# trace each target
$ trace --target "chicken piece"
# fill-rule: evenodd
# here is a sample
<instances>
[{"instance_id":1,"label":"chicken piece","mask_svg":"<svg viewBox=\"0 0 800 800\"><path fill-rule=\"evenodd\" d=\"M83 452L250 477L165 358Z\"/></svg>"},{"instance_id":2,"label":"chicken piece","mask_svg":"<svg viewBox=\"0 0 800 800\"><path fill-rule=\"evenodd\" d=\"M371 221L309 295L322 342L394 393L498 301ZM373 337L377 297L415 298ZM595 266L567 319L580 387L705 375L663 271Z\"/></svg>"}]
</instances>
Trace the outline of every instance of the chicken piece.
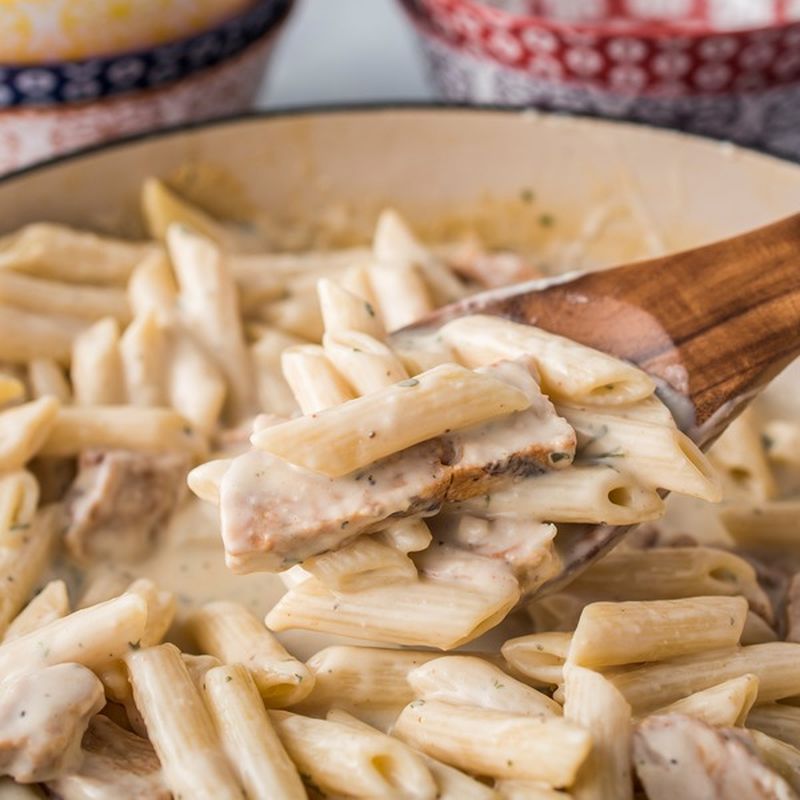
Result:
<instances>
[{"instance_id":1,"label":"chicken piece","mask_svg":"<svg viewBox=\"0 0 800 800\"><path fill-rule=\"evenodd\" d=\"M5 680L0 688L0 774L9 775L19 782L28 783L48 780L78 768L82 760L81 741L91 718L106 704L102 684L89 669L75 663L66 663L18 674Z\"/></svg>"},{"instance_id":2,"label":"chicken piece","mask_svg":"<svg viewBox=\"0 0 800 800\"><path fill-rule=\"evenodd\" d=\"M531 591L558 572L560 565L559 558L554 549L553 543L556 533L556 526L550 523L515 517L501 517L486 519L470 515L444 512L428 522L436 540L480 555L503 560L510 566L523 592Z\"/></svg>"},{"instance_id":3,"label":"chicken piece","mask_svg":"<svg viewBox=\"0 0 800 800\"><path fill-rule=\"evenodd\" d=\"M225 464L221 477L204 466L190 476L190 484L200 496L219 499L227 563L235 572L280 571L310 556L337 548L360 533L376 531L387 518L435 514L444 502L474 497L515 477L564 468L572 462L575 450L575 432L542 394L531 367L519 361L503 361L490 367L501 379L526 392L532 404L525 410L410 447L342 477L332 478L298 467L262 450L253 450ZM219 491L208 488L219 481Z\"/></svg>"},{"instance_id":4,"label":"chicken piece","mask_svg":"<svg viewBox=\"0 0 800 800\"><path fill-rule=\"evenodd\" d=\"M220 488L222 532L228 566L235 572L280 571L312 555L334 549L363 532L373 530L389 517L436 512L445 495L450 475L442 442L433 440L393 455L357 472L334 479L297 467L263 451L255 450L234 459L223 476Z\"/></svg>"},{"instance_id":5,"label":"chicken piece","mask_svg":"<svg viewBox=\"0 0 800 800\"><path fill-rule=\"evenodd\" d=\"M155 454L116 450L102 451L85 451L80 458L78 475L65 500L68 523L65 539L68 550L75 559L82 562L104 559L123 562L140 559L149 553L158 534L165 526L183 494L185 479L190 463L186 455L177 453Z\"/></svg>"},{"instance_id":6,"label":"chicken piece","mask_svg":"<svg viewBox=\"0 0 800 800\"><path fill-rule=\"evenodd\" d=\"M737 729L716 729L698 720L683 715L669 714L648 717L637 726L634 734L633 755L635 768L650 800L743 800L797 800L798 796L788 784L759 759L756 747L747 733Z\"/></svg>"},{"instance_id":7,"label":"chicken piece","mask_svg":"<svg viewBox=\"0 0 800 800\"><path fill-rule=\"evenodd\" d=\"M445 438L455 451L451 465L452 475L446 496L449 502L466 499L488 491L512 478L530 477L548 470L565 468L573 462L576 446L576 434L568 422L557 414L551 402L541 391L533 365L514 360L498 362L490 367L492 374L524 392L531 404L528 409L449 434Z\"/></svg>"},{"instance_id":8,"label":"chicken piece","mask_svg":"<svg viewBox=\"0 0 800 800\"><path fill-rule=\"evenodd\" d=\"M48 782L47 789L63 800L166 800L172 797L163 779L160 763L153 748L147 740L125 730L104 716L95 716L91 721L83 740L84 760L77 771Z\"/></svg>"}]
</instances>

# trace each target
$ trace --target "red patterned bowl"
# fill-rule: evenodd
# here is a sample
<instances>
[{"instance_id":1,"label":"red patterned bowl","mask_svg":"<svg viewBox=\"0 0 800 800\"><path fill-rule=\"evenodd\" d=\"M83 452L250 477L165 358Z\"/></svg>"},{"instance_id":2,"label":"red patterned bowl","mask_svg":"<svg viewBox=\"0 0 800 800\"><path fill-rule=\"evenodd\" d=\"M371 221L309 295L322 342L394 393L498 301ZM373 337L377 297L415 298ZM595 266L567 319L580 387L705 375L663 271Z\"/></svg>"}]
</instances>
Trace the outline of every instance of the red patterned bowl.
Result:
<instances>
[{"instance_id":1,"label":"red patterned bowl","mask_svg":"<svg viewBox=\"0 0 800 800\"><path fill-rule=\"evenodd\" d=\"M539 107L625 118L684 129L766 149L782 155L800 158L800 3L791 0L527 0L402 0L421 38L439 93L448 100Z\"/></svg>"},{"instance_id":2,"label":"red patterned bowl","mask_svg":"<svg viewBox=\"0 0 800 800\"><path fill-rule=\"evenodd\" d=\"M259 88L276 36L291 7L293 0L251 0L244 11L203 32L147 49L87 59L36 64L0 65L0 174L90 144L183 123L206 120L250 109Z\"/></svg>"}]
</instances>

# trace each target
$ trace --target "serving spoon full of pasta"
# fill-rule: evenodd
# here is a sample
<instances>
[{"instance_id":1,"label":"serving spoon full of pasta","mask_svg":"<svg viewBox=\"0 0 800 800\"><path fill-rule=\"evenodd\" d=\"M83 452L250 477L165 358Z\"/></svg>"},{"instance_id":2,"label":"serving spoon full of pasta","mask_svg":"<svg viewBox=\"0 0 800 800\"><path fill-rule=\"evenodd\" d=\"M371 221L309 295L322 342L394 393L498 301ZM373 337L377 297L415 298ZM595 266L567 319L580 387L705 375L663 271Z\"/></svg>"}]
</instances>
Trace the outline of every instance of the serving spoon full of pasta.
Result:
<instances>
[{"instance_id":1,"label":"serving spoon full of pasta","mask_svg":"<svg viewBox=\"0 0 800 800\"><path fill-rule=\"evenodd\" d=\"M480 294L443 308L399 335L429 330L465 315L488 314L535 326L635 364L655 379L661 400L670 408L678 426L699 446L705 450L756 395L800 353L800 214L750 232L699 248L597 272L571 274L554 279L530 282ZM613 546L629 528L606 525L582 525L556 538L564 569L538 591L551 592Z\"/></svg>"}]
</instances>

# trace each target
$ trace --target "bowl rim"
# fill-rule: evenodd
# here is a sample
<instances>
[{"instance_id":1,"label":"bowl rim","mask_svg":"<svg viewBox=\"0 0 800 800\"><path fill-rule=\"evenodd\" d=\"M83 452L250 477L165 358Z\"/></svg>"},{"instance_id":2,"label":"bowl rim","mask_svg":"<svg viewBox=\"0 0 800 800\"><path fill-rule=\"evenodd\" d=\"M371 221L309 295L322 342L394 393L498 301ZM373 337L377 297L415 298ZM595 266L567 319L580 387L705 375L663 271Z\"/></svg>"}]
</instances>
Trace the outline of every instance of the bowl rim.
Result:
<instances>
[{"instance_id":1,"label":"bowl rim","mask_svg":"<svg viewBox=\"0 0 800 800\"><path fill-rule=\"evenodd\" d=\"M608 19L594 22L559 20L540 15L526 14L486 5L478 0L453 0L460 5L469 9L494 27L506 29L513 27L538 27L559 36L569 33L591 34L602 37L634 37L650 40L673 38L690 39L693 43L713 37L749 35L781 30L800 25L800 20L777 22L765 25L737 27L729 29L715 28L708 20L689 25L669 20L659 21L645 20L622 27ZM431 0L412 0L415 11L426 18L428 23L437 16L430 10Z\"/></svg>"},{"instance_id":2,"label":"bowl rim","mask_svg":"<svg viewBox=\"0 0 800 800\"><path fill-rule=\"evenodd\" d=\"M477 115L486 114L500 114L509 116L572 119L646 131L659 135L669 135L702 143L722 145L767 161L800 168L797 160L708 136L686 131L674 126L655 126L641 121L613 118L590 112L577 113L536 109L531 107L490 104L457 103L434 100L393 100L389 101L364 101L360 102L308 104L252 110L199 121L191 121L133 134L69 151L0 175L0 187L59 166L140 143L182 135L199 130L276 119L302 118L315 116L332 117L354 113L417 112L473 112Z\"/></svg>"}]
</instances>

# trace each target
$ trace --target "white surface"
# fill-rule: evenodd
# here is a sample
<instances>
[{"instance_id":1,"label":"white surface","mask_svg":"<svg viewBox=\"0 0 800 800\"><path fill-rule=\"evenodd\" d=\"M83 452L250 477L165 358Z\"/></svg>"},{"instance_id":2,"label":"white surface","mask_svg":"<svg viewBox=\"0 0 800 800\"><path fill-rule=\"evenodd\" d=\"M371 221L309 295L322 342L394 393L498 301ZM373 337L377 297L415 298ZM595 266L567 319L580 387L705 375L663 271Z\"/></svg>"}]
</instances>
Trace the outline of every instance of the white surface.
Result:
<instances>
[{"instance_id":1,"label":"white surface","mask_svg":"<svg viewBox=\"0 0 800 800\"><path fill-rule=\"evenodd\" d=\"M427 84L424 65L412 30L396 0L298 0L280 40L257 104L261 108L387 100L424 100L433 97Z\"/></svg>"}]
</instances>

